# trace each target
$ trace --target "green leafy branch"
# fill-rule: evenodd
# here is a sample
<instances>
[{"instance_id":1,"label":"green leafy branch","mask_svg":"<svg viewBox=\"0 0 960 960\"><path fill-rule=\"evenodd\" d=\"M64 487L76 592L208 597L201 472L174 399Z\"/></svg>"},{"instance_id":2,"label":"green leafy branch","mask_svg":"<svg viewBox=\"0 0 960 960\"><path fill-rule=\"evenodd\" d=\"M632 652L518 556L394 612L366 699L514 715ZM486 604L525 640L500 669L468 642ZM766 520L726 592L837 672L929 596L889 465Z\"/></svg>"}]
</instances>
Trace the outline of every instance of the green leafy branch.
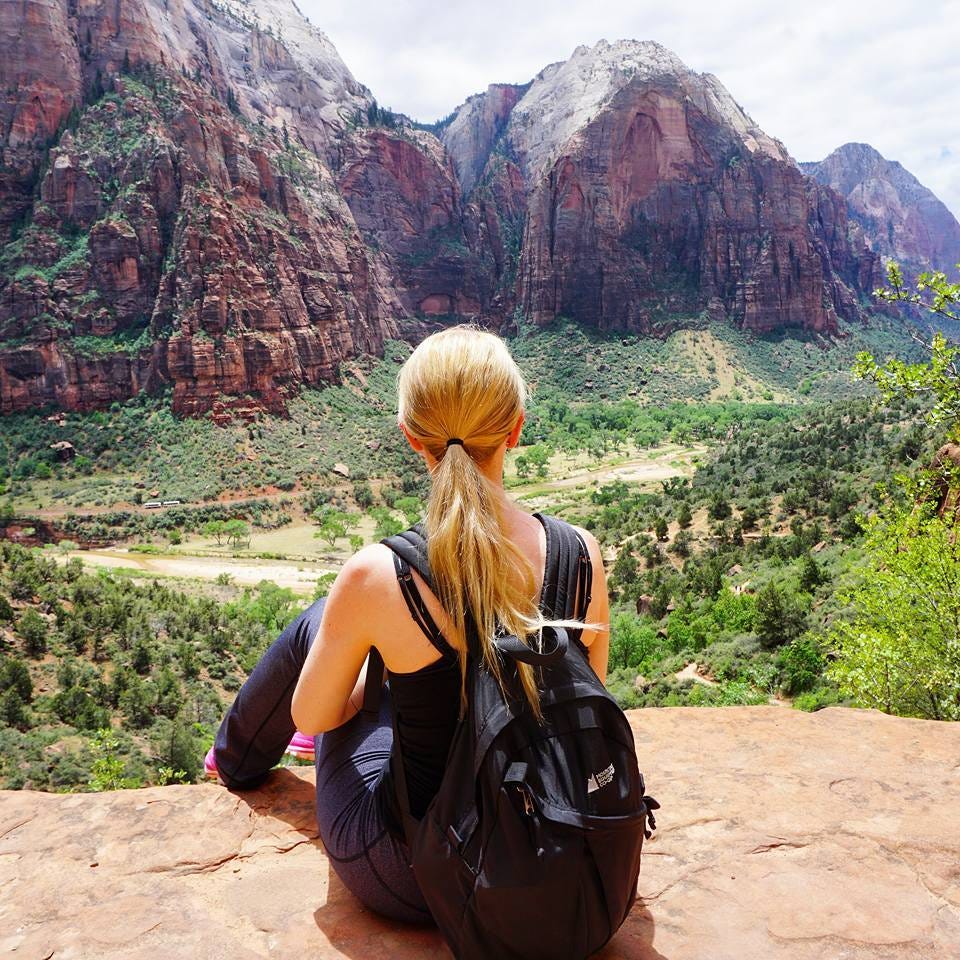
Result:
<instances>
[{"instance_id":1,"label":"green leafy branch","mask_svg":"<svg viewBox=\"0 0 960 960\"><path fill-rule=\"evenodd\" d=\"M909 292L905 285L902 270L895 261L890 261L886 266L888 286L877 288L874 292L875 298L892 303L906 303L920 307L951 320L960 320L960 283L950 283L945 272L938 270L920 273L916 279L916 293ZM960 263L956 267L960 272Z\"/></svg>"},{"instance_id":2,"label":"green leafy branch","mask_svg":"<svg viewBox=\"0 0 960 960\"><path fill-rule=\"evenodd\" d=\"M943 333L938 331L928 340L918 330L910 333L912 338L923 346L931 358L923 363L908 363L896 358L888 358L882 365L867 351L858 352L852 371L856 377L872 382L876 385L884 402L923 396L932 399L925 418L931 425L946 424L950 439L960 439L960 365L957 361L960 347L949 342ZM905 286L901 269L895 261L887 264L888 286L874 290L874 296L884 301L911 304L948 319L960 321L960 283L951 284L942 271L920 273L916 282L916 293L909 293Z\"/></svg>"}]
</instances>

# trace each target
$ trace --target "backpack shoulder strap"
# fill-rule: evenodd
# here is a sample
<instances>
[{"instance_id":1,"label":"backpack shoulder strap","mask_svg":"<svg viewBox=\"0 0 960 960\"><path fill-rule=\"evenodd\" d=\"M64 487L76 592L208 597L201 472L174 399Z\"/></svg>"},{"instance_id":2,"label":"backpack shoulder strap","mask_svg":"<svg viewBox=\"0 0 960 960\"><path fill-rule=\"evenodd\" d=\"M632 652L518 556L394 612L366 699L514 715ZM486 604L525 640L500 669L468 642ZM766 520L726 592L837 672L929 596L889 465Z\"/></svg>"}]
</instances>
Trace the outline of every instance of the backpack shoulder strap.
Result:
<instances>
[{"instance_id":1,"label":"backpack shoulder strap","mask_svg":"<svg viewBox=\"0 0 960 960\"><path fill-rule=\"evenodd\" d=\"M427 543L422 522L418 522L407 529L395 535L384 538L379 541L389 548L420 574L430 589L434 591L434 586L427 560Z\"/></svg>"},{"instance_id":2,"label":"backpack shoulder strap","mask_svg":"<svg viewBox=\"0 0 960 960\"><path fill-rule=\"evenodd\" d=\"M430 589L435 590L427 561L426 542L421 523L417 523L409 529L380 541L393 552L394 566L400 588L411 616L433 645L446 657L456 656L456 652L445 639L425 603L410 572L411 568L417 571Z\"/></svg>"},{"instance_id":3,"label":"backpack shoulder strap","mask_svg":"<svg viewBox=\"0 0 960 960\"><path fill-rule=\"evenodd\" d=\"M426 542L421 522L400 533L384 538L380 541L393 552L394 566L401 592L411 616L436 649L446 658L454 658L458 655L445 639L423 600L410 571L414 568L433 591L433 582L427 561ZM372 648L368 664L364 695L363 712L374 716L378 713L383 680L384 663L376 648Z\"/></svg>"},{"instance_id":4,"label":"backpack shoulder strap","mask_svg":"<svg viewBox=\"0 0 960 960\"><path fill-rule=\"evenodd\" d=\"M591 598L593 571L588 549L581 535L567 522L547 514L537 513L537 517L545 527L548 559L544 582L543 605L547 614L556 618L582 619L586 614ZM581 631L570 629L569 633L582 649L587 650L580 642Z\"/></svg>"}]
</instances>

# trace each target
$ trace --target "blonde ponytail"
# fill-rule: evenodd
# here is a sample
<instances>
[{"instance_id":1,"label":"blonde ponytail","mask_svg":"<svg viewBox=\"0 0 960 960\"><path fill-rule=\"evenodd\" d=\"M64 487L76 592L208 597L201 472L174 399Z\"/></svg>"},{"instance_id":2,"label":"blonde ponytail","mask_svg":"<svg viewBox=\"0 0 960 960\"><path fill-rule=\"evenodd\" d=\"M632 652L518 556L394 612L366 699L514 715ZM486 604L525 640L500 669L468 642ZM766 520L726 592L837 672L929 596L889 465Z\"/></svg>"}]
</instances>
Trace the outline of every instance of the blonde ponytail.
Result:
<instances>
[{"instance_id":1,"label":"blonde ponytail","mask_svg":"<svg viewBox=\"0 0 960 960\"><path fill-rule=\"evenodd\" d=\"M421 342L403 366L398 377L399 419L437 462L432 472L432 487L425 519L429 564L437 596L450 618L447 640L460 651L462 703L466 702L467 623L474 620L485 665L503 686L500 658L493 641L498 628L523 640L538 633L547 622L538 608L534 572L528 560L506 535L501 500L494 486L477 466L492 456L513 429L526 403L526 383L503 341L495 335L467 325L444 329ZM524 693L537 717L541 716L534 668L518 662L517 667Z\"/></svg>"}]
</instances>

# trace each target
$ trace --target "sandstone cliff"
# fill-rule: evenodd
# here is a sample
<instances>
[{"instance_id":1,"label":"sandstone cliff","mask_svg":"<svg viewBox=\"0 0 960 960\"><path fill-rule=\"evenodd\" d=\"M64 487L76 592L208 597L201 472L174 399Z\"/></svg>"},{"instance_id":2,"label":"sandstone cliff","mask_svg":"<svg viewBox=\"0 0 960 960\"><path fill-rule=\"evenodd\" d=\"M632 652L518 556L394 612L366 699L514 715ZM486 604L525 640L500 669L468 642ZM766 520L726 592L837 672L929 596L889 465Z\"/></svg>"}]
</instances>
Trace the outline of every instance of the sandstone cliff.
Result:
<instances>
[{"instance_id":1,"label":"sandstone cliff","mask_svg":"<svg viewBox=\"0 0 960 960\"><path fill-rule=\"evenodd\" d=\"M836 708L810 714L772 707L650 709L630 714L649 791L662 803L656 837L646 843L637 903L622 930L599 956L614 960L950 960L960 943L960 832L955 814L960 800L960 726ZM235 794L213 785L159 788L95 795L0 793L0 950L22 958L250 958L303 956L424 960L450 956L434 931L391 924L363 909L331 872L314 827L312 775L282 769L259 791Z\"/></svg>"},{"instance_id":2,"label":"sandstone cliff","mask_svg":"<svg viewBox=\"0 0 960 960\"><path fill-rule=\"evenodd\" d=\"M48 405L85 410L172 385L174 409L183 414L241 415L264 407L281 413L291 390L336 379L342 360L381 349L385 336L418 337L435 323L469 319L507 329L518 314L543 325L562 315L594 328L659 333L702 313L755 331L836 330L837 317L858 318L879 276L879 260L835 191L802 174L783 146L758 128L715 77L695 73L658 44L627 41L583 46L524 85L495 84L469 100L433 133L381 109L350 73L327 38L305 20L292 0L126 0L122 3L28 0L0 7L0 407L0 413Z\"/></svg>"},{"instance_id":3,"label":"sandstone cliff","mask_svg":"<svg viewBox=\"0 0 960 960\"><path fill-rule=\"evenodd\" d=\"M391 298L325 163L332 143L370 104L369 93L354 80L325 36L307 23L290 0L264 0L221 6L187 0L133 0L68 6L55 0L30 0L0 9L0 79L7 94L0 104L5 162L0 175L0 240L7 240L0 265L0 412L48 404L85 410L172 382L174 409L187 414L231 406L281 409L290 386L332 380L342 358L380 350L384 335L395 335Z\"/></svg>"},{"instance_id":4,"label":"sandstone cliff","mask_svg":"<svg viewBox=\"0 0 960 960\"><path fill-rule=\"evenodd\" d=\"M649 332L703 311L759 332L796 328L835 333L837 316L856 318L878 268L874 256L846 227L846 208L838 196L804 177L782 144L762 132L713 75L694 73L665 48L651 42L601 41L593 47L579 46L569 60L546 67L511 108L515 88L494 87L466 103L441 133L467 190L477 179L484 145L493 168L515 164L527 189L527 212L516 293L525 314L539 324L563 315L600 328Z\"/></svg>"},{"instance_id":5,"label":"sandstone cliff","mask_svg":"<svg viewBox=\"0 0 960 960\"><path fill-rule=\"evenodd\" d=\"M263 124L245 124L198 83L153 72L117 78L52 149L31 217L3 254L8 274L0 292L0 330L6 343L0 364L0 408L6 412L49 402L74 409L93 408L172 381L175 410L193 414L213 408L221 395L256 394L261 405L281 411L287 385L330 380L343 357L378 351L391 327L387 314L391 297L379 281L351 215L325 166L310 152Z\"/></svg>"},{"instance_id":6,"label":"sandstone cliff","mask_svg":"<svg viewBox=\"0 0 960 960\"><path fill-rule=\"evenodd\" d=\"M805 173L838 192L846 199L851 220L858 224L871 249L884 257L896 259L910 274L932 269L951 271L960 263L960 224L947 207L898 162L887 160L869 144L849 143L838 148L822 161L800 164Z\"/></svg>"}]
</instances>

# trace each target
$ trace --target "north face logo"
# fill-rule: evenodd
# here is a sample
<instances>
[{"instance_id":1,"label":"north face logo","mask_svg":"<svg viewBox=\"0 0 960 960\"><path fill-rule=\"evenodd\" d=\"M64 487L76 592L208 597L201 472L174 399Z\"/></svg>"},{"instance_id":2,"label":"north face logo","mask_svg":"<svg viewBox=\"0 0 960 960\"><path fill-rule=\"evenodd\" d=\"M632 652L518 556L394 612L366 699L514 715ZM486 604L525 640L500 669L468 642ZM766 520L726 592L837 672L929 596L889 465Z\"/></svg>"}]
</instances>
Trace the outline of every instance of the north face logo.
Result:
<instances>
[{"instance_id":1,"label":"north face logo","mask_svg":"<svg viewBox=\"0 0 960 960\"><path fill-rule=\"evenodd\" d=\"M608 767L590 776L587 781L587 790L588 794L594 792L613 781L615 771L612 762Z\"/></svg>"}]
</instances>

